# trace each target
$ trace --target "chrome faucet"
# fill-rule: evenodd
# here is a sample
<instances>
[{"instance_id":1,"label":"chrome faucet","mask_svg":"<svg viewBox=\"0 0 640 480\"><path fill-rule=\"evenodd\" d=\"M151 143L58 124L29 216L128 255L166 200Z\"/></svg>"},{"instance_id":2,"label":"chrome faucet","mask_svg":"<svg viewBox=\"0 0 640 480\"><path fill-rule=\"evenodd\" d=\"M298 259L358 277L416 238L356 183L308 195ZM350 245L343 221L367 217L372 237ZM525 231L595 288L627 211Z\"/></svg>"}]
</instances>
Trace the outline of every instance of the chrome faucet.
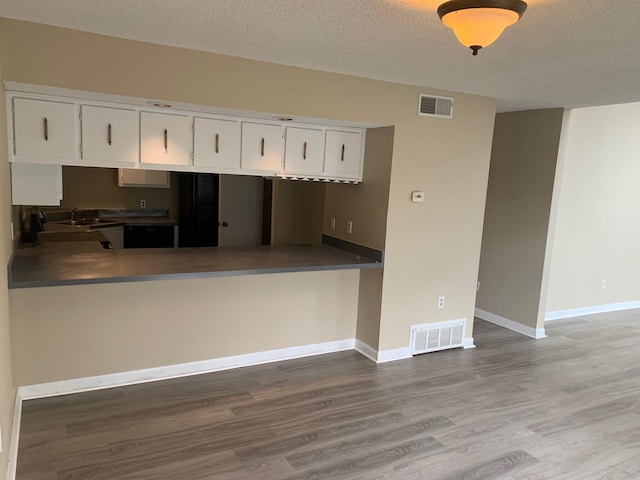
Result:
<instances>
[{"instance_id":1,"label":"chrome faucet","mask_svg":"<svg viewBox=\"0 0 640 480\"><path fill-rule=\"evenodd\" d=\"M79 207L74 207L71 212L70 215L70 219L73 223L74 219L74 215L76 211L78 208Z\"/></svg>"}]
</instances>

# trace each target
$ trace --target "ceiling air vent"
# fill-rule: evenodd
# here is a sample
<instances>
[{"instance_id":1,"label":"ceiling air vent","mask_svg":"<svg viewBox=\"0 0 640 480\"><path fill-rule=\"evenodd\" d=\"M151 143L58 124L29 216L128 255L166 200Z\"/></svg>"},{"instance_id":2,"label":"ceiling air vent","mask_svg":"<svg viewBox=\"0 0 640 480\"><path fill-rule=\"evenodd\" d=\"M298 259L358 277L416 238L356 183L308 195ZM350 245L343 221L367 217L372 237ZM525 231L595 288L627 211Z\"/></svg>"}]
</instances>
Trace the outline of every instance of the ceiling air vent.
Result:
<instances>
[{"instance_id":1,"label":"ceiling air vent","mask_svg":"<svg viewBox=\"0 0 640 480\"><path fill-rule=\"evenodd\" d=\"M453 105L454 101L453 98L448 97L420 94L419 99L419 105L418 116L424 116L440 118L447 118L451 119L453 115Z\"/></svg>"}]
</instances>

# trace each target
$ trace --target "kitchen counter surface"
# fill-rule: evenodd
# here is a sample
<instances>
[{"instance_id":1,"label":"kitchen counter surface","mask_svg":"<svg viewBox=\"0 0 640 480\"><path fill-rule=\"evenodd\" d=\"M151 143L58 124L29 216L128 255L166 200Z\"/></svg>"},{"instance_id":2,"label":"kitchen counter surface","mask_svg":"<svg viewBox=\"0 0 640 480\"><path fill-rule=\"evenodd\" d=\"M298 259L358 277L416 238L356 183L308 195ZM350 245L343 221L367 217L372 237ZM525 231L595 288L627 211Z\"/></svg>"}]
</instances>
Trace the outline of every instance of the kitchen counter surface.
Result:
<instances>
[{"instance_id":1,"label":"kitchen counter surface","mask_svg":"<svg viewBox=\"0 0 640 480\"><path fill-rule=\"evenodd\" d=\"M291 246L225 247L104 250L98 241L82 241L78 242L55 242L21 246L14 255L9 269L9 288L21 288L173 279L180 279L326 270L382 268L383 263L345 250L324 244Z\"/></svg>"},{"instance_id":2,"label":"kitchen counter surface","mask_svg":"<svg viewBox=\"0 0 640 480\"><path fill-rule=\"evenodd\" d=\"M136 217L130 216L128 217L100 217L106 220L113 221L123 225L136 225L140 226L153 225L178 225L178 222L176 220L169 217Z\"/></svg>"},{"instance_id":3,"label":"kitchen counter surface","mask_svg":"<svg viewBox=\"0 0 640 480\"><path fill-rule=\"evenodd\" d=\"M66 224L61 221L53 221L47 222L44 226L45 230L39 235L47 235L52 233L67 232L71 232L92 231L110 227L125 226L140 226L163 225L178 225L177 221L169 217L131 217L99 217L103 221L108 221L108 223L99 223L88 225L79 225L75 226Z\"/></svg>"}]
</instances>

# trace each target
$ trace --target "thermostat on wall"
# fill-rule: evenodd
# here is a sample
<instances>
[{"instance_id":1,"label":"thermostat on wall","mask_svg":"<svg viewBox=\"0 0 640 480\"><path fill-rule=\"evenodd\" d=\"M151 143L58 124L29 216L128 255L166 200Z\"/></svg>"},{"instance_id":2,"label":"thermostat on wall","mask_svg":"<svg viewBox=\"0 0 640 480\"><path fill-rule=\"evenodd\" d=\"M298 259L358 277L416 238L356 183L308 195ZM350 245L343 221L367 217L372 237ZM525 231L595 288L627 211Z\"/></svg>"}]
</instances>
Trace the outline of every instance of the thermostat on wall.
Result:
<instances>
[{"instance_id":1,"label":"thermostat on wall","mask_svg":"<svg viewBox=\"0 0 640 480\"><path fill-rule=\"evenodd\" d=\"M411 201L414 203L423 203L424 201L424 192L420 191L413 191L411 197Z\"/></svg>"}]
</instances>

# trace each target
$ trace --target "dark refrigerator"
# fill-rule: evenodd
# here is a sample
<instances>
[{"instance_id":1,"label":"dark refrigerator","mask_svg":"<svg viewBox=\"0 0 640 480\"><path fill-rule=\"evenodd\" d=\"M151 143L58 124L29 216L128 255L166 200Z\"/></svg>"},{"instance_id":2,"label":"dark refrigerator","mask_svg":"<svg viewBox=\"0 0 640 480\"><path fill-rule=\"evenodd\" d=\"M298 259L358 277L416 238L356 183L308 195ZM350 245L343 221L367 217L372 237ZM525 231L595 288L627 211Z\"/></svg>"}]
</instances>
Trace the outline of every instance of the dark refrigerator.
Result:
<instances>
[{"instance_id":1,"label":"dark refrigerator","mask_svg":"<svg viewBox=\"0 0 640 480\"><path fill-rule=\"evenodd\" d=\"M188 173L179 173L179 193L180 197L179 214L179 247L197 247L218 246L218 220L219 198L219 174Z\"/></svg>"}]
</instances>

